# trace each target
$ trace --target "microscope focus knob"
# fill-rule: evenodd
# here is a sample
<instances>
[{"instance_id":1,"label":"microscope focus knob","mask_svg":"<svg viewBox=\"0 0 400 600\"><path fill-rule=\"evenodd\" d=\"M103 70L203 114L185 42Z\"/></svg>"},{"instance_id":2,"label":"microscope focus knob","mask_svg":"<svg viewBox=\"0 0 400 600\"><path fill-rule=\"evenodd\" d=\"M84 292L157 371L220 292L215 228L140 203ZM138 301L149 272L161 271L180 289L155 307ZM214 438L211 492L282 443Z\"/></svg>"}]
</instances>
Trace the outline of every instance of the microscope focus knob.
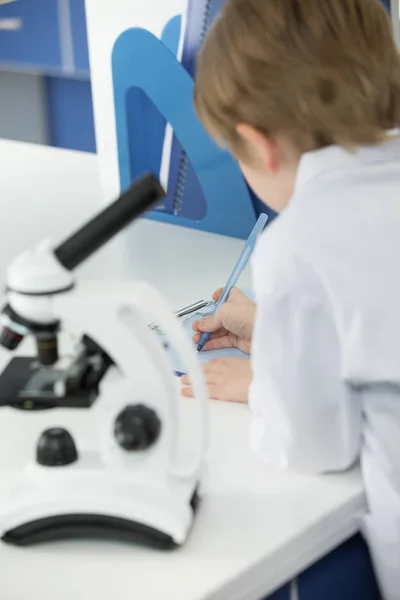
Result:
<instances>
[{"instance_id":1,"label":"microscope focus knob","mask_svg":"<svg viewBox=\"0 0 400 600\"><path fill-rule=\"evenodd\" d=\"M161 422L155 411L141 404L137 405L129 405L119 414L115 421L114 434L118 443L124 450L131 451L140 451L145 450L155 443L160 435L161 427Z\"/></svg>"},{"instance_id":2,"label":"microscope focus knob","mask_svg":"<svg viewBox=\"0 0 400 600\"><path fill-rule=\"evenodd\" d=\"M43 432L38 442L37 449L37 463L43 466L50 467L54 467L70 465L78 459L78 455L74 440L73 439L69 432L62 428L52 428Z\"/></svg>"}]
</instances>

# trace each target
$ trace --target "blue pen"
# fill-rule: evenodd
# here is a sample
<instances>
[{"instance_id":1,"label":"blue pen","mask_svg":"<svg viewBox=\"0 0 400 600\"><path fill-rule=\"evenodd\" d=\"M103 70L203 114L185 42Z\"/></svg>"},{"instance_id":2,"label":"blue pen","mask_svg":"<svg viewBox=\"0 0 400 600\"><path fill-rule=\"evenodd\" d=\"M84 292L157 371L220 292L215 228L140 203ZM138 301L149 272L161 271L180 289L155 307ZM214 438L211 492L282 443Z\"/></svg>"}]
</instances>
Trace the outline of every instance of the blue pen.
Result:
<instances>
[{"instance_id":1,"label":"blue pen","mask_svg":"<svg viewBox=\"0 0 400 600\"><path fill-rule=\"evenodd\" d=\"M235 266L222 293L220 298L215 307L213 315L217 312L221 305L226 302L233 287L235 287L240 276L243 271L247 266L250 258L254 250L256 243L264 228L268 220L268 216L264 214L261 214L257 221ZM197 352L200 352L211 337L211 333L202 333L199 343L197 347Z\"/></svg>"}]
</instances>

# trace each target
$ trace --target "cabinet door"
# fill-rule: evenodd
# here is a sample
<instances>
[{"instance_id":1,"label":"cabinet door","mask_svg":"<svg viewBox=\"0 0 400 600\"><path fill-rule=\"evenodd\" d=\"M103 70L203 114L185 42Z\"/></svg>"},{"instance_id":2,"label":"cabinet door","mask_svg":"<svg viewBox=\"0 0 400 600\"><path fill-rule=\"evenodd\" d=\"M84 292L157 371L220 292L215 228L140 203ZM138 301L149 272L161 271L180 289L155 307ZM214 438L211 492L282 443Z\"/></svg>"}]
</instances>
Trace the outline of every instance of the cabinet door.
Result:
<instances>
[{"instance_id":1,"label":"cabinet door","mask_svg":"<svg viewBox=\"0 0 400 600\"><path fill-rule=\"evenodd\" d=\"M59 77L46 77L48 112L48 121L50 140L50 144L56 147L89 152L96 152L96 145L91 90L90 82Z\"/></svg>"},{"instance_id":2,"label":"cabinet door","mask_svg":"<svg viewBox=\"0 0 400 600\"><path fill-rule=\"evenodd\" d=\"M29 69L35 68L40 69L60 70L62 61L60 44L58 0L16 0L13 2L0 5L0 64Z\"/></svg>"},{"instance_id":3,"label":"cabinet door","mask_svg":"<svg viewBox=\"0 0 400 600\"><path fill-rule=\"evenodd\" d=\"M73 41L74 61L75 70L80 73L89 75L89 64L88 47L86 21L85 6L84 0L69 0L70 10L71 28Z\"/></svg>"}]
</instances>

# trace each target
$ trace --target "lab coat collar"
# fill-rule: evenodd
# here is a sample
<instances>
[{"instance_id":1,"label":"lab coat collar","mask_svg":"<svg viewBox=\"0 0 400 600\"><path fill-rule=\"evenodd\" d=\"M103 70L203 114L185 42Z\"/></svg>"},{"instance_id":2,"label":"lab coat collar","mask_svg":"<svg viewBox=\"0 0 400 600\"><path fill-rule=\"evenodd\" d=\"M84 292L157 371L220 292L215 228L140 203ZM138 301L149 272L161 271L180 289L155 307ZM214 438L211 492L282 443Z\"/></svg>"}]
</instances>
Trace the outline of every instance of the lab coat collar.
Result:
<instances>
[{"instance_id":1,"label":"lab coat collar","mask_svg":"<svg viewBox=\"0 0 400 600\"><path fill-rule=\"evenodd\" d=\"M305 153L301 158L296 178L295 189L295 193L302 189L308 182L324 174L347 170L359 165L383 163L395 160L400 160L400 129L388 131L390 138L387 142L374 146L361 147L352 153L339 146L332 146L316 151Z\"/></svg>"}]
</instances>

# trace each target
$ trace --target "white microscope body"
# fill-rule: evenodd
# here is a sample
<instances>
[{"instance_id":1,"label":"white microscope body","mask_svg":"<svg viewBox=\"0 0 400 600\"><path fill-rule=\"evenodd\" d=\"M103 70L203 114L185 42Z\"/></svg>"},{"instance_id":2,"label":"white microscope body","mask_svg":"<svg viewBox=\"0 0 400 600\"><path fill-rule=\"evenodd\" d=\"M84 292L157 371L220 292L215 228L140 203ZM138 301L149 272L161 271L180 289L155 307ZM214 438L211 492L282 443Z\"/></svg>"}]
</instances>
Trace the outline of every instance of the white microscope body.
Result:
<instances>
[{"instance_id":1,"label":"white microscope body","mask_svg":"<svg viewBox=\"0 0 400 600\"><path fill-rule=\"evenodd\" d=\"M67 407L93 408L98 432L98 445L86 449L63 428L55 428L45 431L38 442L36 459L24 471L7 504L0 508L0 534L4 542L23 545L69 537L106 537L132 539L166 549L181 545L186 541L194 518L198 488L204 464L208 437L207 396L200 366L193 347L162 296L145 282L113 284L108 292L100 294L95 287L75 288L72 269L148 206L141 205L139 211L119 219L116 207L123 197L107 210L107 218L97 218L56 250L49 241L23 254L12 263L8 275L8 304L3 311L1 343L12 351L28 333L36 338L38 353L37 357L15 357L0 377L0 404L27 410ZM165 348L147 324L155 320L165 332L168 340L182 356L195 391L198 404L198 429L189 449L182 444L183 423L177 384ZM58 336L61 323L73 323L84 334L71 356L58 358ZM147 178L128 190L130 205L146 196L148 205L161 195L157 181ZM118 220L110 236L110 221Z\"/></svg>"}]
</instances>

